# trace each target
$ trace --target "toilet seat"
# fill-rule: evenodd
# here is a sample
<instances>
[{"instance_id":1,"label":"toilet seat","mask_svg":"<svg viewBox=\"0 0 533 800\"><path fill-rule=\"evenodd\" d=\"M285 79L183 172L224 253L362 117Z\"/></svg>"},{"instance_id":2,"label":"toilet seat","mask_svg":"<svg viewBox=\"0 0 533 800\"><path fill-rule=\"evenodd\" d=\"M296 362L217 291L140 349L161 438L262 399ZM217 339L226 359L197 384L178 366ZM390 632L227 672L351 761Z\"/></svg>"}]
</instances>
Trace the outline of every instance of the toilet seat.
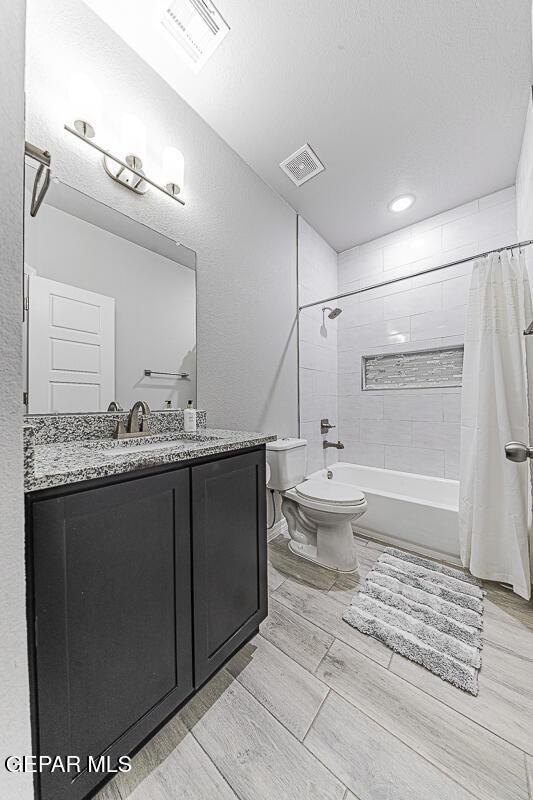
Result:
<instances>
[{"instance_id":1,"label":"toilet seat","mask_svg":"<svg viewBox=\"0 0 533 800\"><path fill-rule=\"evenodd\" d=\"M354 514L359 515L363 513L360 509L366 509L366 500L365 495L352 486L338 483L334 481L323 479L314 479L304 482L282 493L282 497L292 500L305 509L328 512L332 515Z\"/></svg>"},{"instance_id":2,"label":"toilet seat","mask_svg":"<svg viewBox=\"0 0 533 800\"><path fill-rule=\"evenodd\" d=\"M351 485L339 483L333 480L323 479L310 479L296 486L295 490L298 495L303 498L328 504L348 506L358 505L364 502L365 498L364 494Z\"/></svg>"}]
</instances>

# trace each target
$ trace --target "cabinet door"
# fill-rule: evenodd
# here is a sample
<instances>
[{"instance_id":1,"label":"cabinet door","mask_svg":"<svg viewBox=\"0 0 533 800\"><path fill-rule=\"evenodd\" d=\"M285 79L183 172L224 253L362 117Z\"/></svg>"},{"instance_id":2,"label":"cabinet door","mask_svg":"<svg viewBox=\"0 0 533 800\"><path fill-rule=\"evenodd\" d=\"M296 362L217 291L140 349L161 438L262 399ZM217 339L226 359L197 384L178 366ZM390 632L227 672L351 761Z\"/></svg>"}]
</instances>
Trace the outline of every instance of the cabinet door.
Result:
<instances>
[{"instance_id":1,"label":"cabinet door","mask_svg":"<svg viewBox=\"0 0 533 800\"><path fill-rule=\"evenodd\" d=\"M195 686L199 686L223 664L227 659L254 631L267 614L265 475L265 450L252 452L193 467L192 473L193 521L193 588L195 673Z\"/></svg>"},{"instance_id":2,"label":"cabinet door","mask_svg":"<svg viewBox=\"0 0 533 800\"><path fill-rule=\"evenodd\" d=\"M112 763L144 740L192 691L189 470L181 470L36 502L33 506L33 557L36 636L35 661L36 665L39 753L46 755L79 755L84 766L89 756L109 755ZM83 772L73 783L67 775L47 772L41 776L42 800L76 799L82 797L106 776Z\"/></svg>"}]
</instances>

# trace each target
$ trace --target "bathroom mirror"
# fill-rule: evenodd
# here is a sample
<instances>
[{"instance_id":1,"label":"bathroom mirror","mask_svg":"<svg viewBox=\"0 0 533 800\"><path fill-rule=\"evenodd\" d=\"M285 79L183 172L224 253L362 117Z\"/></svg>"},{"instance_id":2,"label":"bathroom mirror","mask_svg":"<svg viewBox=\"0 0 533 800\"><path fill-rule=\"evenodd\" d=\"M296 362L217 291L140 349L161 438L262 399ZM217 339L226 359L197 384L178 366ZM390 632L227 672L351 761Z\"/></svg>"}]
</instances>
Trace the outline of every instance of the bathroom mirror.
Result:
<instances>
[{"instance_id":1,"label":"bathroom mirror","mask_svg":"<svg viewBox=\"0 0 533 800\"><path fill-rule=\"evenodd\" d=\"M190 399L196 403L196 256L194 251L57 180L52 180L44 201L35 218L29 214L35 170L26 163L25 244L24 267L26 380L25 403L27 413L106 412L113 401L126 410L139 398L146 400L152 409L183 408Z\"/></svg>"}]
</instances>

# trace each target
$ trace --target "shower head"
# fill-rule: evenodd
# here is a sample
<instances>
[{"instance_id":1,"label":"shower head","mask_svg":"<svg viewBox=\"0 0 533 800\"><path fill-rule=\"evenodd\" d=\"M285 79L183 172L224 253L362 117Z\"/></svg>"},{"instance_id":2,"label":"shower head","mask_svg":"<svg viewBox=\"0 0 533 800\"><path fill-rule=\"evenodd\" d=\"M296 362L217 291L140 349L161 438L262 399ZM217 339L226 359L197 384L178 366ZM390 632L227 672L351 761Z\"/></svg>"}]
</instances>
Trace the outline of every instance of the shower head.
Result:
<instances>
[{"instance_id":1,"label":"shower head","mask_svg":"<svg viewBox=\"0 0 533 800\"><path fill-rule=\"evenodd\" d=\"M328 318L330 319L334 319L339 316L342 312L341 308L337 307L333 309L330 307L323 307L322 312L329 311Z\"/></svg>"}]
</instances>

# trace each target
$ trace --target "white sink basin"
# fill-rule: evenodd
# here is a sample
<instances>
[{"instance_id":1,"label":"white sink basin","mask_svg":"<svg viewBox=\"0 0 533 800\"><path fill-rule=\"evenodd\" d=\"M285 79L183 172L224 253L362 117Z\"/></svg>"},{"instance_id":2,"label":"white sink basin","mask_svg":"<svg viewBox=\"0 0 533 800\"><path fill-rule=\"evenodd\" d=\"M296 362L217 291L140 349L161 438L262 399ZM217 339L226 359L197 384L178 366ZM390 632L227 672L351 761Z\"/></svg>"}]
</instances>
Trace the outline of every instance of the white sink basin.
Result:
<instances>
[{"instance_id":1,"label":"white sink basin","mask_svg":"<svg viewBox=\"0 0 533 800\"><path fill-rule=\"evenodd\" d=\"M127 453L138 453L154 451L184 449L205 440L177 439L145 443L128 440L118 442L114 445L110 445L102 449L103 452L114 457L120 457Z\"/></svg>"},{"instance_id":2,"label":"white sink basin","mask_svg":"<svg viewBox=\"0 0 533 800\"><path fill-rule=\"evenodd\" d=\"M163 434L157 435L127 439L109 440L104 443L100 441L92 441L83 443L83 447L94 450L111 457L121 457L126 454L130 454L147 452L185 449L198 444L216 441L216 437L211 437L200 434L181 437L177 436L173 438Z\"/></svg>"}]
</instances>

